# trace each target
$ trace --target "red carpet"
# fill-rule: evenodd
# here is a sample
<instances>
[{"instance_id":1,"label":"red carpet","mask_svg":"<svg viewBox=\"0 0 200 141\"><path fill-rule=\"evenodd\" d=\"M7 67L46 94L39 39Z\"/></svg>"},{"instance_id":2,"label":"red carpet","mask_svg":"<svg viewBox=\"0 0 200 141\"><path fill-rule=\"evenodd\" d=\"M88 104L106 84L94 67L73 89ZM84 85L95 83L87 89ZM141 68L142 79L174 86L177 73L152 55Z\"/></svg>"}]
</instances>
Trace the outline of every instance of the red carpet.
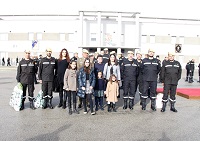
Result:
<instances>
[{"instance_id":1,"label":"red carpet","mask_svg":"<svg viewBox=\"0 0 200 141\"><path fill-rule=\"evenodd\" d=\"M177 95L181 96L188 99L200 99L200 88L178 88L177 91ZM163 93L163 88L157 88L157 93Z\"/></svg>"}]
</instances>

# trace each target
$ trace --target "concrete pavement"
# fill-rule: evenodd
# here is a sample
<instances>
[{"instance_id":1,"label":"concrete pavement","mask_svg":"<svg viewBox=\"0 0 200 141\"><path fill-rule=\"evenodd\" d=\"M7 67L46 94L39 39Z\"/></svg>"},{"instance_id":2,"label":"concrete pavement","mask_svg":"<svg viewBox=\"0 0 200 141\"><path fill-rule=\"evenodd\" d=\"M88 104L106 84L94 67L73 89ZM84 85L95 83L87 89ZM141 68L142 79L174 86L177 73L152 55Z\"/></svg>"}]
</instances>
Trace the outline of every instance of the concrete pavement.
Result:
<instances>
[{"instance_id":1,"label":"concrete pavement","mask_svg":"<svg viewBox=\"0 0 200 141\"><path fill-rule=\"evenodd\" d=\"M1 114L0 123L0 137L2 141L9 141L13 140L18 141L50 141L48 140L57 141L76 140L91 141L98 140L96 141L105 140L122 140L127 141L131 140L142 141L172 141L176 140L187 141L198 141L200 134L200 100L190 100L177 96L177 100L176 107L179 113L174 113L170 111L168 105L165 113L161 113L159 108L155 113L150 108L150 103L148 103L146 111L142 111L140 106L138 92L136 95L135 105L133 111L127 110L123 110L122 107L123 103L121 98L117 104L118 108L116 113L107 113L107 107L105 107L105 111L97 111L97 115L91 116L90 112L86 115L83 114L83 109L81 109L79 115L73 114L70 117L67 112L68 109L57 108L58 100L58 93L54 93L53 104L55 108L53 110L49 109L44 110L40 108L35 110L30 110L28 99L25 102L25 110L17 112L9 105L9 101L13 87L17 84L15 79L16 73L16 68L12 69L0 69L0 116ZM184 75L180 83L179 87L199 87L200 83L194 83L190 84L184 82ZM35 86L35 97L41 88L40 83ZM163 85L159 84L157 85L160 87Z\"/></svg>"}]
</instances>

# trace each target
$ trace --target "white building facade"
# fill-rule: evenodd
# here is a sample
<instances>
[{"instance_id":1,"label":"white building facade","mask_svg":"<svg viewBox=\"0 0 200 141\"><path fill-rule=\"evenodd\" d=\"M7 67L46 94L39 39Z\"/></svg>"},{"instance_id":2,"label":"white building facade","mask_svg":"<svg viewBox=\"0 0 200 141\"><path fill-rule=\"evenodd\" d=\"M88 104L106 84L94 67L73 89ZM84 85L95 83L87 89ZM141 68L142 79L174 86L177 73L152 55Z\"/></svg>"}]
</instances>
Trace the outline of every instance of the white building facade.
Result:
<instances>
[{"instance_id":1,"label":"white building facade","mask_svg":"<svg viewBox=\"0 0 200 141\"><path fill-rule=\"evenodd\" d=\"M58 54L62 48L66 48L69 52L71 57L73 56L73 52L79 52L80 57L82 48L86 48L91 52L100 51L105 48L109 48L110 51L114 50L117 52L122 52L126 56L128 50L141 51L144 55L149 48L153 48L156 55L160 55L162 60L167 54L167 52L175 51L176 44L181 45L181 51L176 53L176 59L184 64L193 58L198 62L200 61L200 21L197 19L184 19L168 18L148 17L144 17L138 12L103 11L79 11L77 15L26 15L2 16L0 22L0 58L5 57L11 57L11 59L15 58L18 56L23 56L23 51L28 48L32 50L32 55L44 54L46 48L48 47L52 48L55 57L58 57ZM32 41L37 41L36 46L32 46Z\"/></svg>"}]
</instances>

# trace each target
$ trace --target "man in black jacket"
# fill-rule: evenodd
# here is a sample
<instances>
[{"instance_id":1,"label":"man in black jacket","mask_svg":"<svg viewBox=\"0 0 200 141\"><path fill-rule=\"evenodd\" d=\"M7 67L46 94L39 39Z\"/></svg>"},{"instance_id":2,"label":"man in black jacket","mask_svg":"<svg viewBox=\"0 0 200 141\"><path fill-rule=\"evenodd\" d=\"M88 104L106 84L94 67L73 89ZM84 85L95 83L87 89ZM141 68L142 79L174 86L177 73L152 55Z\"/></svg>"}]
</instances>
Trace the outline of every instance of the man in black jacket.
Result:
<instances>
[{"instance_id":1,"label":"man in black jacket","mask_svg":"<svg viewBox=\"0 0 200 141\"><path fill-rule=\"evenodd\" d=\"M169 60L163 63L163 65L161 71L161 80L163 84L164 82L164 93L162 103L163 101L163 106L161 110L161 112L165 112L166 104L168 100L168 95L170 91L170 98L171 106L170 110L174 112L178 112L177 111L174 106L174 105L176 101L176 97L175 96L178 83L178 82L181 78L181 74L182 70L180 63L178 61L174 60L174 53L168 53L168 56Z\"/></svg>"},{"instance_id":2,"label":"man in black jacket","mask_svg":"<svg viewBox=\"0 0 200 141\"><path fill-rule=\"evenodd\" d=\"M129 99L129 109L131 109L132 110L134 105L134 101L136 85L136 82L138 74L138 70L139 68L137 64L137 61L133 58L134 54L132 51L128 51L128 58L123 60L123 62L121 66L123 79L124 81L124 96L123 94L124 104L123 109L127 109L127 102Z\"/></svg>"},{"instance_id":3,"label":"man in black jacket","mask_svg":"<svg viewBox=\"0 0 200 141\"><path fill-rule=\"evenodd\" d=\"M30 96L28 96L30 103L30 108L34 110L35 108L33 103L34 97L34 93L33 95L34 89L34 77L36 72L37 74L37 66L35 64L34 60L30 59L30 50L25 50L25 58L20 61L18 66L16 80L17 78L17 81L21 83L23 87L23 93L22 104L20 110L23 110L24 108L24 104L26 97L26 91L28 86L28 95Z\"/></svg>"},{"instance_id":4,"label":"man in black jacket","mask_svg":"<svg viewBox=\"0 0 200 141\"><path fill-rule=\"evenodd\" d=\"M57 62L55 58L53 57L51 57L52 51L49 47L46 51L47 56L41 59L39 67L39 72L38 76L40 81L41 84L42 82L42 86L43 94L44 103L42 107L44 109L48 108L47 107L47 104L50 109L53 109L52 102L53 94L52 96L53 87L53 83L55 76L57 73Z\"/></svg>"},{"instance_id":5,"label":"man in black jacket","mask_svg":"<svg viewBox=\"0 0 200 141\"><path fill-rule=\"evenodd\" d=\"M194 72L195 66L195 60L193 58L189 63L189 77L190 75L189 79L189 83L193 83L194 82L193 79Z\"/></svg>"},{"instance_id":6,"label":"man in black jacket","mask_svg":"<svg viewBox=\"0 0 200 141\"><path fill-rule=\"evenodd\" d=\"M160 71L161 67L160 61L158 59L154 58L154 50L150 49L149 48L148 54L148 58L143 59L142 66L143 84L143 92L141 97L142 99L142 110L146 110L146 100L148 97L148 89L150 89L151 108L154 111L156 111L156 97L157 81L158 75Z\"/></svg>"}]
</instances>

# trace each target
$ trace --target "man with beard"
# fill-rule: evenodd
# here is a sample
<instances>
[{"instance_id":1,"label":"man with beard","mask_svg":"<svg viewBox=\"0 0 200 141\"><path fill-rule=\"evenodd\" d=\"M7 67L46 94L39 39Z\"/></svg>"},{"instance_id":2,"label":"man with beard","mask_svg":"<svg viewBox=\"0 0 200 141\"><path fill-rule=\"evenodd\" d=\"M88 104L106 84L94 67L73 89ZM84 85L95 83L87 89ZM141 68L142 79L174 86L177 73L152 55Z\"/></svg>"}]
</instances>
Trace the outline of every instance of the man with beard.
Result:
<instances>
[{"instance_id":1,"label":"man with beard","mask_svg":"<svg viewBox=\"0 0 200 141\"><path fill-rule=\"evenodd\" d=\"M175 54L173 53L168 53L168 56L169 60L163 63L163 65L161 71L161 79L162 83L164 83L164 92L162 103L163 101L163 106L161 110L161 112L165 112L166 104L168 100L168 94L170 93L170 99L171 106L170 110L174 112L178 112L177 111L174 106L175 102L176 102L176 98L175 96L178 83L178 82L181 78L181 74L182 70L181 66L179 62L175 60L174 59Z\"/></svg>"},{"instance_id":2,"label":"man with beard","mask_svg":"<svg viewBox=\"0 0 200 141\"><path fill-rule=\"evenodd\" d=\"M34 110L35 108L33 103L34 97L34 93L33 95L34 89L34 77L36 72L37 74L37 67L34 62L35 61L30 58L30 50L25 50L25 58L20 61L18 66L16 80L17 78L17 81L21 83L23 87L23 93L22 104L20 110L23 110L24 108L24 104L26 97L26 91L28 86L28 95L30 96L28 96L30 103L30 108Z\"/></svg>"},{"instance_id":3,"label":"man with beard","mask_svg":"<svg viewBox=\"0 0 200 141\"><path fill-rule=\"evenodd\" d=\"M42 108L45 109L47 108L47 106L51 109L53 109L52 103L53 93L53 83L55 76L57 73L57 62L55 58L51 56L52 52L52 50L51 48L47 48L46 50L46 54L47 56L41 59L39 66L39 73L38 75L40 83L42 83L42 87L43 95L44 102Z\"/></svg>"},{"instance_id":4,"label":"man with beard","mask_svg":"<svg viewBox=\"0 0 200 141\"><path fill-rule=\"evenodd\" d=\"M158 59L154 58L154 50L150 49L148 51L148 58L143 59L142 66L143 84L143 92L141 97L142 99L142 110L146 110L146 100L148 97L148 89L150 89L151 108L154 111L156 111L156 97L157 81L158 75L160 71L161 67L160 61Z\"/></svg>"},{"instance_id":5,"label":"man with beard","mask_svg":"<svg viewBox=\"0 0 200 141\"><path fill-rule=\"evenodd\" d=\"M129 99L129 109L133 110L135 94L136 84L136 82L138 74L138 68L139 68L137 64L137 61L133 58L134 54L132 51L128 51L128 58L123 60L123 62L121 66L122 70L122 72L124 83L124 96L123 94L124 104L123 109L127 109L127 102Z\"/></svg>"}]
</instances>

